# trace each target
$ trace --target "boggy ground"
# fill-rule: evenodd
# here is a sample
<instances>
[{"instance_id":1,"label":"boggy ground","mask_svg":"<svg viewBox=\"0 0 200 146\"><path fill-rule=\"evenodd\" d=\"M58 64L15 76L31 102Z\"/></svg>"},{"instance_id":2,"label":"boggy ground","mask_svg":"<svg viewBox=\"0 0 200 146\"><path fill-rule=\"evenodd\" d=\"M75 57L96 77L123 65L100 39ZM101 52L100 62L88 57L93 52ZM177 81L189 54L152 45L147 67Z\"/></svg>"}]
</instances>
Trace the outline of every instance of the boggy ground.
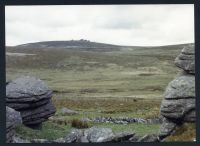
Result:
<instances>
[{"instance_id":1,"label":"boggy ground","mask_svg":"<svg viewBox=\"0 0 200 146\"><path fill-rule=\"evenodd\" d=\"M35 54L30 56L7 56L6 61L6 77L7 81L14 79L21 75L28 75L37 77L46 82L50 88L55 92L52 100L57 109L57 113L45 123L44 121L42 130L33 130L23 126L17 129L17 133L28 139L33 138L37 138L54 139L65 136L72 128L70 121L84 118L107 117L130 117L151 118L159 116L160 104L162 100L165 89L167 85L176 75L179 71L174 65L174 59L180 52L184 45L174 45L176 46L131 48L108 52L102 51L78 51L58 49L41 50L35 49L25 49L7 48L7 51L11 52ZM88 126L109 127L113 129L113 131L125 131L136 132L137 134L142 135L153 133L158 133L160 125L156 124L133 123L125 125L121 124L101 123L88 123ZM62 115L60 111L63 107L77 111L80 113L76 115Z\"/></svg>"}]
</instances>

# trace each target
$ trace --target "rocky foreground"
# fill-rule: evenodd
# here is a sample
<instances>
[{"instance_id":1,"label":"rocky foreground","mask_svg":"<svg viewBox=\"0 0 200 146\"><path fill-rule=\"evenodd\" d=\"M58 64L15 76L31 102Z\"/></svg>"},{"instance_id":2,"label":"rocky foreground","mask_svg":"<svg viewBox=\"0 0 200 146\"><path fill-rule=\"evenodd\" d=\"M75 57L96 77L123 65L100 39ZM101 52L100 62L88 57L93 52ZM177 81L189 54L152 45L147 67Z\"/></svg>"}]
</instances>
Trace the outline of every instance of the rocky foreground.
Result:
<instances>
[{"instance_id":1,"label":"rocky foreground","mask_svg":"<svg viewBox=\"0 0 200 146\"><path fill-rule=\"evenodd\" d=\"M114 133L111 128L104 128L90 127L92 128L84 129L74 129L67 135L66 136L55 140L39 139L26 140L22 138L16 137L14 137L12 142L15 143L102 143L109 142L113 143L120 142L159 142L158 136L154 134L148 135L142 136L144 137L139 136L135 133L124 132L118 133Z\"/></svg>"}]
</instances>

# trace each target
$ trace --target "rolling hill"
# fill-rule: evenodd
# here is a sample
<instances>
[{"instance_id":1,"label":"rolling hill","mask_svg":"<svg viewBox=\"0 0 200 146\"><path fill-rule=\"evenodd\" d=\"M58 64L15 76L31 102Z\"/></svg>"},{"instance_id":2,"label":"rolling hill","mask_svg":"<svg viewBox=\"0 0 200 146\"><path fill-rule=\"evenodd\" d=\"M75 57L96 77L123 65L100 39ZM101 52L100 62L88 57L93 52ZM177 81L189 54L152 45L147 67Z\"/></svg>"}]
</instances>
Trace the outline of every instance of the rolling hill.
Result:
<instances>
[{"instance_id":1,"label":"rolling hill","mask_svg":"<svg viewBox=\"0 0 200 146\"><path fill-rule=\"evenodd\" d=\"M131 46L127 47L120 46L114 47L116 45L106 45L101 43L94 43L82 41L77 41L80 43L75 43L76 48L70 46L74 46L68 41L64 42L46 42L34 43L12 47L7 47L6 50L7 53L6 58L6 79L11 80L22 75L26 75L35 76L46 81L53 90L59 92L65 92L67 97L142 97L161 98L164 91L167 85L174 77L178 73L178 69L175 67L174 62L175 57L179 54L181 50L186 44L152 47L143 47ZM89 44L94 47L87 48L90 45L78 47L81 43ZM97 48L98 45L102 46L103 44L104 48ZM40 44L49 44L45 47ZM65 48L63 44L66 44Z\"/></svg>"},{"instance_id":2,"label":"rolling hill","mask_svg":"<svg viewBox=\"0 0 200 146\"><path fill-rule=\"evenodd\" d=\"M99 50L106 50L104 49L111 50L117 50L123 47L121 46L115 45L102 43L94 42L92 42L88 40L80 39L82 40L76 40L60 41L51 41L37 42L24 44L15 46L15 47L20 48L29 48L34 49L32 48L38 49L51 48L55 48L72 49L82 49Z\"/></svg>"}]
</instances>

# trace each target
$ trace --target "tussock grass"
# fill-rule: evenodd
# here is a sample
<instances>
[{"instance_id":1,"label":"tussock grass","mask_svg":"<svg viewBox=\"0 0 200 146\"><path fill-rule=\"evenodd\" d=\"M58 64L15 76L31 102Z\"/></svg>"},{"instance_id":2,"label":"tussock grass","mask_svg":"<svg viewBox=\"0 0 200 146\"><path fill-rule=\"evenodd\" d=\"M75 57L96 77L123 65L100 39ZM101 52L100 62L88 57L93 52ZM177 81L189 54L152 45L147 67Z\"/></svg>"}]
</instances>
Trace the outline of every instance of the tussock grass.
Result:
<instances>
[{"instance_id":1,"label":"tussock grass","mask_svg":"<svg viewBox=\"0 0 200 146\"><path fill-rule=\"evenodd\" d=\"M89 128L89 126L87 122L84 122L78 119L72 119L71 124L72 127L80 129Z\"/></svg>"},{"instance_id":2,"label":"tussock grass","mask_svg":"<svg viewBox=\"0 0 200 146\"><path fill-rule=\"evenodd\" d=\"M194 123L186 123L182 125L183 126L178 127L175 133L165 139L165 141L170 142L174 141L175 142L181 142L194 141L192 140L196 139L196 124Z\"/></svg>"}]
</instances>

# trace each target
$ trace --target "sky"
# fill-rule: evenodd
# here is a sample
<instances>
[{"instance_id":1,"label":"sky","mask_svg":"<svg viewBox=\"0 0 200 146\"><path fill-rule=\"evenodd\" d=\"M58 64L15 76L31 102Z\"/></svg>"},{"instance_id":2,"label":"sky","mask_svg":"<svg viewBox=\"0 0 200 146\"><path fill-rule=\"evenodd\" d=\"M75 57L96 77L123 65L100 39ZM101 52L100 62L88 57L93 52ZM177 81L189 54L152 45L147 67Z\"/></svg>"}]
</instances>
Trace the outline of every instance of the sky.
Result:
<instances>
[{"instance_id":1,"label":"sky","mask_svg":"<svg viewBox=\"0 0 200 146\"><path fill-rule=\"evenodd\" d=\"M84 39L92 41L113 44L131 46L157 46L186 43L194 43L194 5L190 4L180 5L170 4L172 5L86 5L44 6L6 6L6 45L11 46L33 42L45 41L68 40L77 40Z\"/></svg>"}]
</instances>

